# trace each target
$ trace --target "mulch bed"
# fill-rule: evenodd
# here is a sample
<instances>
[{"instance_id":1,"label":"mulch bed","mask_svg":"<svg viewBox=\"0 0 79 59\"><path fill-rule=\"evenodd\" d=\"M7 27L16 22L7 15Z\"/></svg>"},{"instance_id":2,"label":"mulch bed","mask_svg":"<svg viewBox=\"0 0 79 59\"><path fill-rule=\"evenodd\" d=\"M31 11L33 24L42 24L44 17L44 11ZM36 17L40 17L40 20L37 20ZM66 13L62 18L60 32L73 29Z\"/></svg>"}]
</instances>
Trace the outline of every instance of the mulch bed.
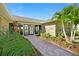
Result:
<instances>
[{"instance_id":1,"label":"mulch bed","mask_svg":"<svg viewBox=\"0 0 79 59\"><path fill-rule=\"evenodd\" d=\"M51 41L57 45L65 49L67 49L71 52L76 54L79 55L79 44L70 44L65 41L65 39L61 40L61 39L55 41L51 39L42 37L40 37L46 40L51 42Z\"/></svg>"}]
</instances>

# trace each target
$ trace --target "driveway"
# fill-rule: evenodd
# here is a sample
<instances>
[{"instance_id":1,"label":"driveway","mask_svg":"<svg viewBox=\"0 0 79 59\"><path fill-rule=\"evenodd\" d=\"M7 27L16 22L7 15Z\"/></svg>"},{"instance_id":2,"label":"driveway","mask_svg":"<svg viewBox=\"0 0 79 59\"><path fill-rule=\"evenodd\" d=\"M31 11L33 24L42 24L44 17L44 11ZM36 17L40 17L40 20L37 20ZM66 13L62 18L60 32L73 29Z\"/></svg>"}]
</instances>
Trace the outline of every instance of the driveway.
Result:
<instances>
[{"instance_id":1,"label":"driveway","mask_svg":"<svg viewBox=\"0 0 79 59\"><path fill-rule=\"evenodd\" d=\"M27 38L35 47L42 55L47 56L74 56L76 55L72 53L61 48L55 45L48 42L44 40L42 40L36 36L32 35L28 35L24 37Z\"/></svg>"}]
</instances>

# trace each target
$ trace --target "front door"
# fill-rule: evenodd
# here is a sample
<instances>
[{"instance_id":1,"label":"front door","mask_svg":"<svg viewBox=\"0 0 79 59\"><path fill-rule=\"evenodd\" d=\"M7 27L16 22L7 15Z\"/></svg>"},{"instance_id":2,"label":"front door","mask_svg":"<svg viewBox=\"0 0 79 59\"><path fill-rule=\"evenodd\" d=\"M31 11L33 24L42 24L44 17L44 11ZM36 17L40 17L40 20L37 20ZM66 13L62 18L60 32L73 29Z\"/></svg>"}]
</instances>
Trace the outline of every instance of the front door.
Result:
<instances>
[{"instance_id":1,"label":"front door","mask_svg":"<svg viewBox=\"0 0 79 59\"><path fill-rule=\"evenodd\" d=\"M24 27L24 35L25 35L29 34L29 29L28 25L25 24Z\"/></svg>"},{"instance_id":2,"label":"front door","mask_svg":"<svg viewBox=\"0 0 79 59\"><path fill-rule=\"evenodd\" d=\"M34 27L35 26L31 25L29 27L29 34L34 34Z\"/></svg>"}]
</instances>

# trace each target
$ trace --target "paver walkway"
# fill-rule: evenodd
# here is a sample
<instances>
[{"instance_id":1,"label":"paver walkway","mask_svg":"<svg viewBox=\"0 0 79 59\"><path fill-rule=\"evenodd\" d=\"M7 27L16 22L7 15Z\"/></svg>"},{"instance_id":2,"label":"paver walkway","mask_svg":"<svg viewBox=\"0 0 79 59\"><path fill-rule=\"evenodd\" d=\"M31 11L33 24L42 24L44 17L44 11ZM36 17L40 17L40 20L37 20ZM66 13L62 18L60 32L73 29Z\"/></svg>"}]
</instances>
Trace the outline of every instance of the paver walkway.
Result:
<instances>
[{"instance_id":1,"label":"paver walkway","mask_svg":"<svg viewBox=\"0 0 79 59\"><path fill-rule=\"evenodd\" d=\"M44 40L39 40L41 39L36 36L32 35L27 35L29 36L25 36L27 39L28 37L28 39L35 47L38 51L40 51L41 54L45 56L75 56L75 54L69 52L63 49L58 47L58 46L52 44Z\"/></svg>"}]
</instances>

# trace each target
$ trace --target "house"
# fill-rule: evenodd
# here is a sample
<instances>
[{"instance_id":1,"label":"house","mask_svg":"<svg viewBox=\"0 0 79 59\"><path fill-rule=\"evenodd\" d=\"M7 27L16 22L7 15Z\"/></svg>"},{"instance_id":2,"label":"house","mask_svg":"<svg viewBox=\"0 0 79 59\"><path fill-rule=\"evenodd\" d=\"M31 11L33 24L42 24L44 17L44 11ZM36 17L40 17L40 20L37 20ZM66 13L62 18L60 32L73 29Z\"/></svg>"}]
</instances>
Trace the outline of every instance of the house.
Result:
<instances>
[{"instance_id":1,"label":"house","mask_svg":"<svg viewBox=\"0 0 79 59\"><path fill-rule=\"evenodd\" d=\"M3 29L5 30L14 31L24 35L32 34L37 35L40 33L38 32L44 32L48 33L53 36L55 36L59 35L61 34L58 34L62 32L61 23L60 21L55 19L51 20L44 21L42 20L34 19L26 17L16 16L11 16L4 4L0 4L0 29L4 30ZM66 28L67 35L70 35L71 26L67 26L72 24L66 24L65 28ZM77 28L79 28L78 25Z\"/></svg>"},{"instance_id":2,"label":"house","mask_svg":"<svg viewBox=\"0 0 79 59\"><path fill-rule=\"evenodd\" d=\"M20 34L26 35L31 34L38 35L40 31L41 32L45 32L48 33L53 36L57 36L59 33L60 31L61 33L61 25L60 21L56 20L50 21L52 20L44 21L36 19L34 19L26 17L16 16L12 16L12 23L9 24L14 24L15 22L14 28L15 26L16 32L17 30ZM18 31L18 30L19 30L20 31Z\"/></svg>"},{"instance_id":3,"label":"house","mask_svg":"<svg viewBox=\"0 0 79 59\"><path fill-rule=\"evenodd\" d=\"M17 16L12 16L12 23L13 21L12 25L15 21L16 25L14 27L18 26L17 27L17 30L20 30L20 33L25 35L30 34L36 34L34 35L38 34L38 33L41 29L41 25L43 22L43 21L35 19L25 17Z\"/></svg>"}]
</instances>

